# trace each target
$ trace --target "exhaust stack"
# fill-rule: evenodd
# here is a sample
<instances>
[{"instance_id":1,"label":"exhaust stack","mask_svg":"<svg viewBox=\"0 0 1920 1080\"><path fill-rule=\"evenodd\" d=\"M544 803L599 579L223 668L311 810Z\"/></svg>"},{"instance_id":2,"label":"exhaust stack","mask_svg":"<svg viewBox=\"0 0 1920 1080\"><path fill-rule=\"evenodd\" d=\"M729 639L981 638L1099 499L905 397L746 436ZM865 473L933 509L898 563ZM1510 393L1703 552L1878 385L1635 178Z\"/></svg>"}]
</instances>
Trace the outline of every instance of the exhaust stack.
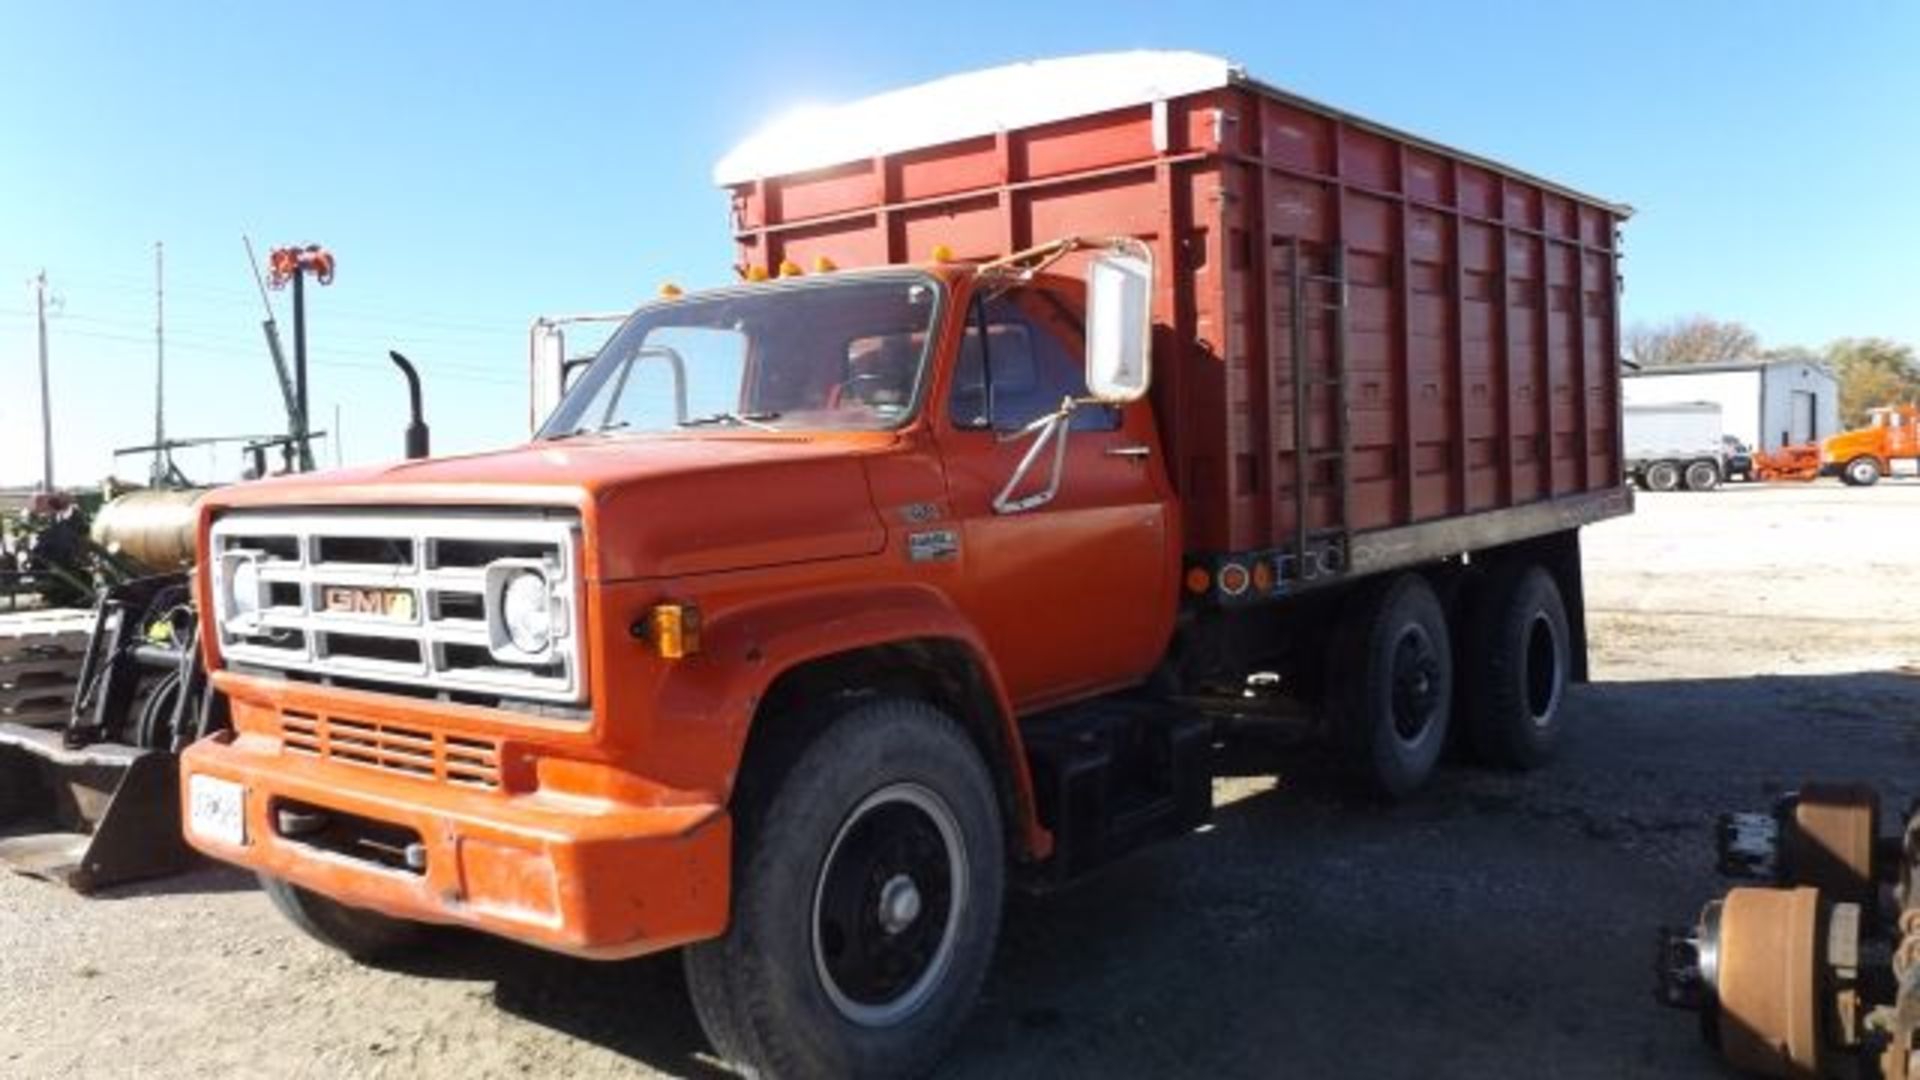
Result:
<instances>
[{"instance_id":1,"label":"exhaust stack","mask_svg":"<svg viewBox=\"0 0 1920 1080\"><path fill-rule=\"evenodd\" d=\"M401 371L408 383L410 402L410 420L405 435L405 456L409 459L420 459L428 457L430 442L429 429L423 418L422 394L418 374L411 362L399 351L389 350L389 357Z\"/></svg>"}]
</instances>

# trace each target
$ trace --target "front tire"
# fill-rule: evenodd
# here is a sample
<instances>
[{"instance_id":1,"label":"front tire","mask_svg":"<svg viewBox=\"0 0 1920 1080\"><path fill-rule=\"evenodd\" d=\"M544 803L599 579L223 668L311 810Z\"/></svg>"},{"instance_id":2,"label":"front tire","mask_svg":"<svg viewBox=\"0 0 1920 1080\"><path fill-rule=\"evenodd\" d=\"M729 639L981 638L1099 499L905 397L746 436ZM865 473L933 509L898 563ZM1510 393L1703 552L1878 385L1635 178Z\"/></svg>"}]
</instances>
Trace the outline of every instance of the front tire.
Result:
<instances>
[{"instance_id":1,"label":"front tire","mask_svg":"<svg viewBox=\"0 0 1920 1080\"><path fill-rule=\"evenodd\" d=\"M1561 715L1572 658L1570 625L1561 594L1551 574L1538 565L1521 563L1499 567L1482 586L1468 623L1473 650L1465 660L1463 696L1470 739L1477 756L1488 764L1516 769L1534 769L1550 759L1562 735Z\"/></svg>"},{"instance_id":2,"label":"front tire","mask_svg":"<svg viewBox=\"0 0 1920 1080\"><path fill-rule=\"evenodd\" d=\"M423 939L425 928L419 924L393 918L371 911L346 905L278 878L260 874L259 879L262 890L280 913L309 937L360 962L375 964L399 957L417 948Z\"/></svg>"},{"instance_id":3,"label":"front tire","mask_svg":"<svg viewBox=\"0 0 1920 1080\"><path fill-rule=\"evenodd\" d=\"M1877 460L1868 456L1860 456L1851 460L1845 465L1842 475L1843 480L1850 485L1864 487L1873 485L1880 479L1880 470Z\"/></svg>"},{"instance_id":4,"label":"front tire","mask_svg":"<svg viewBox=\"0 0 1920 1080\"><path fill-rule=\"evenodd\" d=\"M765 1077L912 1075L930 1069L969 1013L993 954L1004 888L1004 836L992 777L973 743L953 719L920 702L882 699L854 707L795 753L765 756L743 776L736 800L736 851L732 916L726 936L687 948L685 958L690 995L703 1028L722 1056Z\"/></svg>"},{"instance_id":5,"label":"front tire","mask_svg":"<svg viewBox=\"0 0 1920 1080\"><path fill-rule=\"evenodd\" d=\"M1430 585L1418 574L1406 573L1383 585L1364 586L1349 602L1331 644L1327 701L1332 733L1353 777L1374 794L1392 800L1405 798L1424 785L1434 771L1446 743L1451 711L1452 683L1451 645L1444 610Z\"/></svg>"}]
</instances>

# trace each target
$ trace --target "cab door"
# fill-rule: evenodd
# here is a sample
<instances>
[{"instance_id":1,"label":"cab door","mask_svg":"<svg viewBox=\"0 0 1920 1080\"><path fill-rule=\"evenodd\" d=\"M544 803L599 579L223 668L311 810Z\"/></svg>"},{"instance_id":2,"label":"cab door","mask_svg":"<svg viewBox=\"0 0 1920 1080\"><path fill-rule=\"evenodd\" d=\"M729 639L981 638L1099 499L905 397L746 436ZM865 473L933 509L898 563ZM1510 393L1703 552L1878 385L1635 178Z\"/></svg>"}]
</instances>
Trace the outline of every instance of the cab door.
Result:
<instances>
[{"instance_id":1,"label":"cab door","mask_svg":"<svg viewBox=\"0 0 1920 1080\"><path fill-rule=\"evenodd\" d=\"M1144 402L1122 408L1084 404L1072 414L1059 483L1050 500L1025 510L996 509L995 503L1046 492L1053 477L1053 447L1045 447L1015 491L1006 488L1038 436L1023 429L1061 406L1062 398L1085 396L1083 331L1077 298L1039 286L1023 286L992 296L976 293L967 310L966 328L933 412L948 484L950 505L961 535L962 583L958 600L985 638L1016 706L1025 710L1135 683L1150 673L1167 646L1177 602L1177 512L1164 471L1150 408Z\"/></svg>"}]
</instances>

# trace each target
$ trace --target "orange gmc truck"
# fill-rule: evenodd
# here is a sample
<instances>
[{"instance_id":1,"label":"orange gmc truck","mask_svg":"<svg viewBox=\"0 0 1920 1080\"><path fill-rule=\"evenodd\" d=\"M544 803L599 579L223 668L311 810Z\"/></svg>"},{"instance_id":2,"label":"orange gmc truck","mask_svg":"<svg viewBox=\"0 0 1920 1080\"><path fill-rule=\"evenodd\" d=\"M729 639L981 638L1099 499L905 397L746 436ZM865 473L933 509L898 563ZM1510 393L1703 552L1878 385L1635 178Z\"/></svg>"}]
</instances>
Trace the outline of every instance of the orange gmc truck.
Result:
<instances>
[{"instance_id":1,"label":"orange gmc truck","mask_svg":"<svg viewBox=\"0 0 1920 1080\"><path fill-rule=\"evenodd\" d=\"M992 957L1005 889L1062 884L1146 841L1185 833L1209 816L1213 777L1278 739L1324 737L1355 781L1390 799L1418 789L1452 737L1502 767L1535 766L1561 741L1566 685L1586 677L1578 528L1632 509L1622 482L1616 232L1628 209L1277 90L1216 57L1130 52L1025 64L959 76L778 122L723 159L741 283L643 305L578 374L530 443L504 451L249 483L204 501L196 582L206 663L233 723L183 754L183 817L199 851L258 871L272 900L305 932L362 959L407 946L422 924L460 925L585 958L618 958L682 947L695 1010L720 1054L766 1076L887 1075L929 1068L967 1013Z\"/></svg>"}]
</instances>

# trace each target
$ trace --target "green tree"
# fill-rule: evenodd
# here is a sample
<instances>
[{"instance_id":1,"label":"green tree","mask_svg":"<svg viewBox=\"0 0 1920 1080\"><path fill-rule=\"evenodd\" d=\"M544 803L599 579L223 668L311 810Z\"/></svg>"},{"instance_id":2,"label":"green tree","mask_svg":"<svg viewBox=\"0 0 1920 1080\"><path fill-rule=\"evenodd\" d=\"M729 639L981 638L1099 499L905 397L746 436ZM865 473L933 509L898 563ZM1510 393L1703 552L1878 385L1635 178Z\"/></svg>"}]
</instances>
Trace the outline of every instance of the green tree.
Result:
<instances>
[{"instance_id":1,"label":"green tree","mask_svg":"<svg viewBox=\"0 0 1920 1080\"><path fill-rule=\"evenodd\" d=\"M1720 321L1704 315L1695 315L1658 324L1636 324L1628 330L1624 344L1627 359L1642 367L1734 362L1753 359L1760 353L1760 341L1757 334L1744 324L1732 321Z\"/></svg>"},{"instance_id":2,"label":"green tree","mask_svg":"<svg viewBox=\"0 0 1920 1080\"><path fill-rule=\"evenodd\" d=\"M1863 426L1867 421L1867 410L1875 406L1920 401L1920 364L1911 345L1880 338L1847 338L1832 342L1825 348L1825 361L1839 379L1842 422L1849 428Z\"/></svg>"}]
</instances>

